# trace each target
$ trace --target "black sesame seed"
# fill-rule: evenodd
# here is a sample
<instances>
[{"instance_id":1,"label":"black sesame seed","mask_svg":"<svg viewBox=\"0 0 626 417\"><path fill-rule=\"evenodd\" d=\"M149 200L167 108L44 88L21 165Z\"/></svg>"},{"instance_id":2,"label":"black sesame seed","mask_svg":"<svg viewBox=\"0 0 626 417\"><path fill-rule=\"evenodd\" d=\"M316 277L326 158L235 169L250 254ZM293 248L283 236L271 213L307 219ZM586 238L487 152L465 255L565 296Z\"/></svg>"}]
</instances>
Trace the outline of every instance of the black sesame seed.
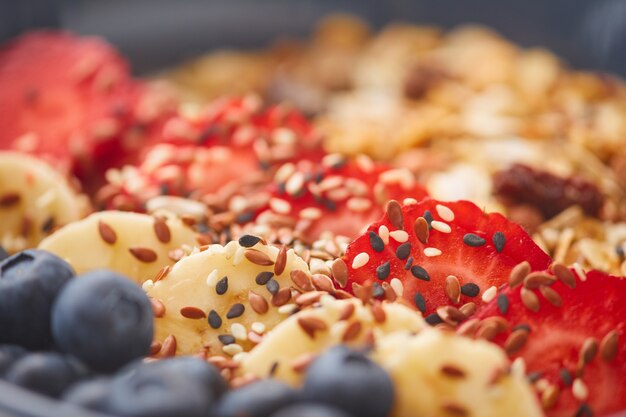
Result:
<instances>
[{"instance_id":1,"label":"black sesame seed","mask_svg":"<svg viewBox=\"0 0 626 417\"><path fill-rule=\"evenodd\" d=\"M511 331L513 332L517 330L523 330L529 333L531 332L531 328L528 324L522 323L513 327Z\"/></svg>"},{"instance_id":2,"label":"black sesame seed","mask_svg":"<svg viewBox=\"0 0 626 417\"><path fill-rule=\"evenodd\" d=\"M468 283L461 286L461 293L466 296L471 297L476 297L480 292L480 288L477 284L473 283Z\"/></svg>"},{"instance_id":3,"label":"black sesame seed","mask_svg":"<svg viewBox=\"0 0 626 417\"><path fill-rule=\"evenodd\" d=\"M267 283L266 286L267 290L273 295L274 295L279 291L280 287L279 283L275 280L274 279L270 279Z\"/></svg>"},{"instance_id":4,"label":"black sesame seed","mask_svg":"<svg viewBox=\"0 0 626 417\"><path fill-rule=\"evenodd\" d=\"M269 373L269 377L270 377L274 376L277 371L279 366L279 362L278 361L274 361L276 362L273 362L270 368Z\"/></svg>"},{"instance_id":5,"label":"black sesame seed","mask_svg":"<svg viewBox=\"0 0 626 417\"><path fill-rule=\"evenodd\" d=\"M565 386L571 386L573 382L573 378L571 373L568 369L564 368L563 367L560 371L560 376Z\"/></svg>"},{"instance_id":6,"label":"black sesame seed","mask_svg":"<svg viewBox=\"0 0 626 417\"><path fill-rule=\"evenodd\" d=\"M383 280L387 279L390 273L390 261L388 261L376 267L376 272L378 279Z\"/></svg>"},{"instance_id":7,"label":"black sesame seed","mask_svg":"<svg viewBox=\"0 0 626 417\"><path fill-rule=\"evenodd\" d=\"M497 252L501 253L504 248L506 242L506 238L504 234L502 232L498 231L493 235L492 240Z\"/></svg>"},{"instance_id":8,"label":"black sesame seed","mask_svg":"<svg viewBox=\"0 0 626 417\"><path fill-rule=\"evenodd\" d=\"M589 406L585 403L582 403L576 412L574 416L575 417L593 417L593 412Z\"/></svg>"},{"instance_id":9,"label":"black sesame seed","mask_svg":"<svg viewBox=\"0 0 626 417\"><path fill-rule=\"evenodd\" d=\"M405 259L410 255L411 249L411 243L409 242L405 242L398 246L396 250L396 256L400 259Z\"/></svg>"},{"instance_id":10,"label":"black sesame seed","mask_svg":"<svg viewBox=\"0 0 626 417\"><path fill-rule=\"evenodd\" d=\"M218 313L214 310L210 310L208 317L208 322L211 327L211 328L216 329L220 328L222 324L222 320Z\"/></svg>"},{"instance_id":11,"label":"black sesame seed","mask_svg":"<svg viewBox=\"0 0 626 417\"><path fill-rule=\"evenodd\" d=\"M485 245L486 241L485 239L475 234L471 233L466 233L463 238L463 242L468 246L473 247L479 247Z\"/></svg>"},{"instance_id":12,"label":"black sesame seed","mask_svg":"<svg viewBox=\"0 0 626 417\"><path fill-rule=\"evenodd\" d=\"M497 305L499 310L501 314L505 314L508 312L509 306L509 300L507 295L505 294L499 294L497 298Z\"/></svg>"},{"instance_id":13,"label":"black sesame seed","mask_svg":"<svg viewBox=\"0 0 626 417\"><path fill-rule=\"evenodd\" d=\"M426 220L429 228L430 229L432 228L431 224L434 219L431 212L428 210L426 210L423 215L422 217Z\"/></svg>"},{"instance_id":14,"label":"black sesame seed","mask_svg":"<svg viewBox=\"0 0 626 417\"><path fill-rule=\"evenodd\" d=\"M227 345L234 344L236 340L234 336L230 335L219 335L218 338L220 342L224 345Z\"/></svg>"},{"instance_id":15,"label":"black sesame seed","mask_svg":"<svg viewBox=\"0 0 626 417\"><path fill-rule=\"evenodd\" d=\"M414 277L425 281L430 281L430 277L428 273L425 269L418 265L415 265L411 267L411 272Z\"/></svg>"},{"instance_id":16,"label":"black sesame seed","mask_svg":"<svg viewBox=\"0 0 626 417\"><path fill-rule=\"evenodd\" d=\"M438 324L443 323L443 320L439 317L437 313L431 313L431 314L425 317L425 320L429 325L434 326Z\"/></svg>"},{"instance_id":17,"label":"black sesame seed","mask_svg":"<svg viewBox=\"0 0 626 417\"><path fill-rule=\"evenodd\" d=\"M245 306L241 303L237 303L232 306L231 307L225 316L229 319L231 319L239 317L243 314L245 310Z\"/></svg>"},{"instance_id":18,"label":"black sesame seed","mask_svg":"<svg viewBox=\"0 0 626 417\"><path fill-rule=\"evenodd\" d=\"M277 192L278 195L280 196L284 196L286 193L286 183L284 182L280 182L276 184Z\"/></svg>"},{"instance_id":19,"label":"black sesame seed","mask_svg":"<svg viewBox=\"0 0 626 417\"><path fill-rule=\"evenodd\" d=\"M241 246L246 248L250 248L257 244L261 240L260 237L255 236L246 234L246 235L241 236L238 241Z\"/></svg>"},{"instance_id":20,"label":"black sesame seed","mask_svg":"<svg viewBox=\"0 0 626 417\"><path fill-rule=\"evenodd\" d=\"M372 248L375 252L382 252L384 249L384 243L381 237L376 233L370 230L369 234L370 244Z\"/></svg>"},{"instance_id":21,"label":"black sesame seed","mask_svg":"<svg viewBox=\"0 0 626 417\"><path fill-rule=\"evenodd\" d=\"M542 373L537 371L532 372L528 373L527 378L530 383L534 383L539 380L542 376Z\"/></svg>"},{"instance_id":22,"label":"black sesame seed","mask_svg":"<svg viewBox=\"0 0 626 417\"><path fill-rule=\"evenodd\" d=\"M250 222L254 217L254 213L252 212L245 212L238 214L235 219L236 224L242 224Z\"/></svg>"},{"instance_id":23,"label":"black sesame seed","mask_svg":"<svg viewBox=\"0 0 626 417\"><path fill-rule=\"evenodd\" d=\"M372 284L373 293L373 297L375 298L379 298L385 295L385 292L381 285L377 282L374 282L373 286Z\"/></svg>"},{"instance_id":24,"label":"black sesame seed","mask_svg":"<svg viewBox=\"0 0 626 417\"><path fill-rule=\"evenodd\" d=\"M258 274L255 279L256 284L261 285L265 285L273 278L274 274L273 272L269 271L263 271Z\"/></svg>"},{"instance_id":25,"label":"black sesame seed","mask_svg":"<svg viewBox=\"0 0 626 417\"><path fill-rule=\"evenodd\" d=\"M414 260L413 257L409 257L406 262L404 266L404 269L408 271L411 267L413 263Z\"/></svg>"},{"instance_id":26,"label":"black sesame seed","mask_svg":"<svg viewBox=\"0 0 626 417\"><path fill-rule=\"evenodd\" d=\"M44 233L47 233L51 231L55 224L55 220L54 217L50 217L42 224L41 229Z\"/></svg>"},{"instance_id":27,"label":"black sesame seed","mask_svg":"<svg viewBox=\"0 0 626 417\"><path fill-rule=\"evenodd\" d=\"M623 244L620 244L615 247L615 251L618 257L623 259L626 255Z\"/></svg>"},{"instance_id":28,"label":"black sesame seed","mask_svg":"<svg viewBox=\"0 0 626 417\"><path fill-rule=\"evenodd\" d=\"M332 212L336 211L337 210L337 206L335 202L329 199L324 198L322 199L321 200L321 204L324 205L325 208Z\"/></svg>"},{"instance_id":29,"label":"black sesame seed","mask_svg":"<svg viewBox=\"0 0 626 417\"><path fill-rule=\"evenodd\" d=\"M222 295L226 293L228 289L228 277L224 276L216 285L216 292L218 295Z\"/></svg>"},{"instance_id":30,"label":"black sesame seed","mask_svg":"<svg viewBox=\"0 0 626 417\"><path fill-rule=\"evenodd\" d=\"M414 296L414 302L417 308L423 313L425 313L426 309L426 302L424 297L418 292L416 292Z\"/></svg>"}]
</instances>

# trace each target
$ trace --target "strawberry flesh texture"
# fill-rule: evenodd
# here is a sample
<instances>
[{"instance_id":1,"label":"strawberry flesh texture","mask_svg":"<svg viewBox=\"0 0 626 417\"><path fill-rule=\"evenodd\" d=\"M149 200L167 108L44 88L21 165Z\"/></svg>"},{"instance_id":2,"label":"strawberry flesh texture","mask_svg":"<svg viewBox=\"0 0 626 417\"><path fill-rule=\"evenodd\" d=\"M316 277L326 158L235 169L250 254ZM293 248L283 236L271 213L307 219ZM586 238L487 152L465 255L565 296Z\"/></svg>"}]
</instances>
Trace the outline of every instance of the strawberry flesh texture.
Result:
<instances>
[{"instance_id":1,"label":"strawberry flesh texture","mask_svg":"<svg viewBox=\"0 0 626 417\"><path fill-rule=\"evenodd\" d=\"M560 393L556 404L546 411L548 417L570 417L575 415L582 402L574 397L571 386L562 379L561 373L565 368L574 379L581 349L586 338L595 338L599 344L610 331L617 330L619 334L617 358L608 363L602 359L599 352L584 368L582 379L589 392L586 402L596 416L603 416L626 409L626 278L611 276L599 271L589 271L585 282L577 279L575 290L558 281L550 287L559 294L562 300L562 307L553 306L538 290L534 290L540 302L540 310L535 313L525 307L521 300L521 285L512 289L507 286L502 292L509 300L509 310L502 315L495 300L485 305L476 313L475 318L482 319L495 316L504 317L509 323L509 329L497 335L493 341L503 347L512 329L519 324L528 325L531 330L524 346L518 351L511 355L512 359L519 357L524 359L528 373L540 373L541 377L558 386Z\"/></svg>"},{"instance_id":2,"label":"strawberry flesh texture","mask_svg":"<svg viewBox=\"0 0 626 417\"><path fill-rule=\"evenodd\" d=\"M349 245L345 258L349 271L349 289L351 283L363 284L382 281L377 278L376 267L390 260L390 273L385 281L389 281L394 277L400 279L404 285L403 298L414 306L415 293L420 293L426 301L425 317L434 313L439 306L453 305L444 290L446 278L450 275L457 276L461 285L472 283L477 284L481 292L473 298L462 294L457 307L467 302L482 303L481 294L491 286L498 287L506 282L513 267L524 260L529 262L533 270L544 270L550 263L550 258L534 243L529 235L519 226L497 213L486 214L476 205L468 201L442 202L427 198L417 204L402 206L404 229L408 234L411 247L410 254L406 259L399 259L396 255L397 248L402 244L390 237L389 242L380 253L375 252L371 247L369 232L378 233L380 226L384 225L391 231L397 230L391 223L387 214L378 222L371 225L366 233ZM423 217L426 211L430 212L434 220L444 222L450 226L452 232L446 233L434 229L430 230L427 244L422 243L414 232L414 223L417 218ZM426 281L415 277L410 270L405 268L409 257L413 259L412 266L420 266L428 273L430 280ZM478 247L472 247L465 244L462 239L469 233L473 233L485 239L486 243ZM440 204L451 209L455 216L453 221L447 223L438 214L436 207ZM366 252L370 258L366 265L357 269L352 268L352 261L360 252ZM501 232L506 240L501 252L497 251L492 239L496 232ZM432 257L425 256L423 250L428 247L441 250L441 255Z\"/></svg>"}]
</instances>

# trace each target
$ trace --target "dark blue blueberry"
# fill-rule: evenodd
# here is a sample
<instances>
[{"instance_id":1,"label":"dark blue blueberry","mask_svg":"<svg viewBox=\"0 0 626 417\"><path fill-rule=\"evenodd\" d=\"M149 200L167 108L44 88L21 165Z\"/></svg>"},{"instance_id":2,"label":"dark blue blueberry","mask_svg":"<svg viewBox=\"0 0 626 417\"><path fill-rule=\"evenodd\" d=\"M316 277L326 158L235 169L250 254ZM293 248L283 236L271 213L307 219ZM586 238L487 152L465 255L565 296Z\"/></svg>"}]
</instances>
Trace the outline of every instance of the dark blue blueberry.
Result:
<instances>
[{"instance_id":1,"label":"dark blue blueberry","mask_svg":"<svg viewBox=\"0 0 626 417\"><path fill-rule=\"evenodd\" d=\"M59 353L53 352L45 352L41 353L34 353L26 355L16 361L7 371L5 375L5 379L14 384L50 397L59 397L68 387L87 375L86 368L75 359Z\"/></svg>"},{"instance_id":2,"label":"dark blue blueberry","mask_svg":"<svg viewBox=\"0 0 626 417\"><path fill-rule=\"evenodd\" d=\"M28 352L20 346L14 345L0 345L0 379L4 374L14 362L26 354Z\"/></svg>"},{"instance_id":3,"label":"dark blue blueberry","mask_svg":"<svg viewBox=\"0 0 626 417\"><path fill-rule=\"evenodd\" d=\"M105 411L118 416L129 417L207 417L214 400L212 395L206 391L205 386L196 377L190 378L187 372L181 371L180 367L171 364L161 365L157 362L141 363L127 368L114 377L111 384L111 389Z\"/></svg>"},{"instance_id":4,"label":"dark blue blueberry","mask_svg":"<svg viewBox=\"0 0 626 417\"><path fill-rule=\"evenodd\" d=\"M303 398L311 402L327 404L342 410L353 416L366 417L384 417L388 416L392 407L394 398L394 391L393 384L388 374L380 367L368 358L364 353L352 350L345 346L337 346L330 349L311 364L307 373L302 391Z\"/></svg>"},{"instance_id":5,"label":"dark blue blueberry","mask_svg":"<svg viewBox=\"0 0 626 417\"><path fill-rule=\"evenodd\" d=\"M53 342L50 326L50 317L53 302L60 290L74 275L72 267L60 258L48 252L37 250L27 250L9 257L0 263L0 343L17 344L33 350L50 348Z\"/></svg>"},{"instance_id":6,"label":"dark blue blueberry","mask_svg":"<svg viewBox=\"0 0 626 417\"><path fill-rule=\"evenodd\" d=\"M63 393L62 400L69 403L85 408L97 411L105 411L108 403L112 385L109 377L99 377L98 378L90 379L78 382L70 387Z\"/></svg>"},{"instance_id":7,"label":"dark blue blueberry","mask_svg":"<svg viewBox=\"0 0 626 417\"><path fill-rule=\"evenodd\" d=\"M102 372L112 372L133 360L147 355L153 338L153 315L150 301L141 288L127 278L109 270L98 270L82 274L65 287L54 304L52 315L52 330L57 345L61 350L77 357L92 369Z\"/></svg>"},{"instance_id":8,"label":"dark blue blueberry","mask_svg":"<svg viewBox=\"0 0 626 417\"><path fill-rule=\"evenodd\" d=\"M296 391L290 387L276 380L270 379L252 383L238 389L231 391L225 395L214 410L213 417L268 417L277 411L283 408L296 403L298 399L298 395Z\"/></svg>"},{"instance_id":9,"label":"dark blue blueberry","mask_svg":"<svg viewBox=\"0 0 626 417\"><path fill-rule=\"evenodd\" d=\"M271 417L353 417L338 409L324 405L314 404L298 404L281 409L280 411L272 415Z\"/></svg>"}]
</instances>

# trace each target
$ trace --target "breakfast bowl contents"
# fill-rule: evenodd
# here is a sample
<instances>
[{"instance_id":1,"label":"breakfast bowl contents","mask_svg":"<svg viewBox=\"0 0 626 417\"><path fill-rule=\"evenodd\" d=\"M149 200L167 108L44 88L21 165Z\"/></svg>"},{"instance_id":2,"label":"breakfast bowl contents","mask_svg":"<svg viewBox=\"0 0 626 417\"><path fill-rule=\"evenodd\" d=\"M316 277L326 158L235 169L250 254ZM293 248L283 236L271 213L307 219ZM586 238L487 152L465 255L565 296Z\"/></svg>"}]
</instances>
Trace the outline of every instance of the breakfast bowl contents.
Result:
<instances>
[{"instance_id":1,"label":"breakfast bowl contents","mask_svg":"<svg viewBox=\"0 0 626 417\"><path fill-rule=\"evenodd\" d=\"M123 57L102 40L53 31L28 33L0 48L0 131L0 384L37 393L70 410L119 416L242 417L374 417L609 416L626 410L626 84L614 77L570 69L545 49L522 49L484 28L464 27L448 32L429 27L394 24L376 34L355 18L337 16L324 21L308 43L281 43L258 52L232 51L214 53L148 80L134 80Z\"/></svg>"}]
</instances>

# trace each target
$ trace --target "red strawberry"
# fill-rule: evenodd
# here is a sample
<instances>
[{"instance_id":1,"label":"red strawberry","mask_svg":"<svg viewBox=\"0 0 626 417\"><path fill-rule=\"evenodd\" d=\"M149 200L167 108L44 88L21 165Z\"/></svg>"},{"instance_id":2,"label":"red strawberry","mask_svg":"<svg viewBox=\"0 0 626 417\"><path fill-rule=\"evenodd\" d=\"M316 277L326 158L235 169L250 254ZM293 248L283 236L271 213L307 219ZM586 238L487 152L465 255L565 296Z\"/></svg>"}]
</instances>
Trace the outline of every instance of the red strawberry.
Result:
<instances>
[{"instance_id":1,"label":"red strawberry","mask_svg":"<svg viewBox=\"0 0 626 417\"><path fill-rule=\"evenodd\" d=\"M494 327L494 317L500 318L501 326L493 341L503 346L512 358L523 358L530 378L534 382L549 417L594 416L599 417L626 410L626 278L610 276L597 270L586 273L586 280L580 280L577 273L560 265L553 265L552 272L561 279L546 273L534 274L525 279L524 284L513 287L506 286L493 301L479 310L475 317L481 321L479 332L489 333L487 327ZM468 324L467 329L477 326Z\"/></svg>"},{"instance_id":2,"label":"red strawberry","mask_svg":"<svg viewBox=\"0 0 626 417\"><path fill-rule=\"evenodd\" d=\"M544 270L551 260L532 240L522 228L496 213L487 214L474 204L466 201L444 202L427 199L415 204L401 206L393 200L388 204L386 215L379 221L370 225L367 232L350 244L344 259L348 266L349 283L359 286L369 283L380 284L385 288L389 282L396 295L400 291L404 299L421 310L431 325L443 320L455 324L473 311L474 305L463 306L460 310L453 307L439 307L452 305L459 307L466 303L481 304L481 295L492 286L498 287L504 283L512 269L523 260L527 260L533 270Z\"/></svg>"},{"instance_id":3,"label":"red strawberry","mask_svg":"<svg viewBox=\"0 0 626 417\"><path fill-rule=\"evenodd\" d=\"M268 217L274 219L278 217L281 222L293 224L300 240L311 242L319 238L323 232L329 231L335 234L353 238L359 235L365 225L380 217L384 211L385 204L390 198L400 199L411 198L419 201L427 195L425 188L418 183L413 175L408 170L391 168L385 164L377 163L362 155L355 160L347 160L336 153L325 157L320 165L309 161L301 161L296 164L290 163L284 165L278 170L270 187L269 203L256 220L261 223L266 222Z\"/></svg>"}]
</instances>

